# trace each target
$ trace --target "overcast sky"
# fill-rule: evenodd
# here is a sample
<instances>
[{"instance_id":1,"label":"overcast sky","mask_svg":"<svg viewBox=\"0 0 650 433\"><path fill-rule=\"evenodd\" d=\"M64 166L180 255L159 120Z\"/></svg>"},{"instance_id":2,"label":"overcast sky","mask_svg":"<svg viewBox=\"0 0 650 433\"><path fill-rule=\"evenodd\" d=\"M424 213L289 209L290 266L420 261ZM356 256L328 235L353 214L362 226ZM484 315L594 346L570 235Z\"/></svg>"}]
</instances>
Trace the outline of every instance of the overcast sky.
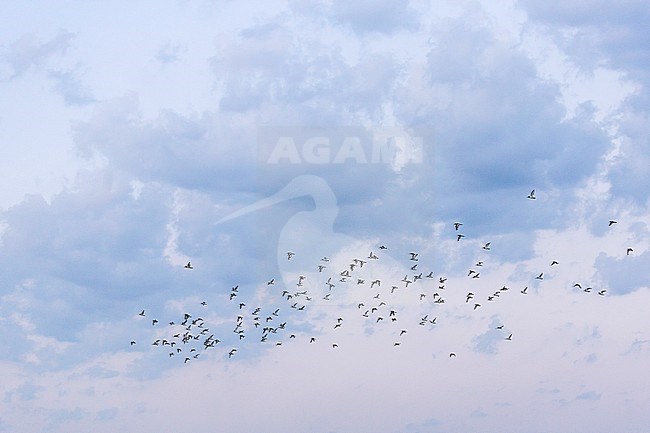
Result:
<instances>
[{"instance_id":1,"label":"overcast sky","mask_svg":"<svg viewBox=\"0 0 650 433\"><path fill-rule=\"evenodd\" d=\"M0 41L0 430L11 432L175 432L182 431L277 432L642 432L649 427L650 380L645 372L650 362L650 227L650 115L650 7L646 1L573 1L564 5L538 0L504 1L171 1L139 2L19 2L3 8Z\"/></svg>"}]
</instances>

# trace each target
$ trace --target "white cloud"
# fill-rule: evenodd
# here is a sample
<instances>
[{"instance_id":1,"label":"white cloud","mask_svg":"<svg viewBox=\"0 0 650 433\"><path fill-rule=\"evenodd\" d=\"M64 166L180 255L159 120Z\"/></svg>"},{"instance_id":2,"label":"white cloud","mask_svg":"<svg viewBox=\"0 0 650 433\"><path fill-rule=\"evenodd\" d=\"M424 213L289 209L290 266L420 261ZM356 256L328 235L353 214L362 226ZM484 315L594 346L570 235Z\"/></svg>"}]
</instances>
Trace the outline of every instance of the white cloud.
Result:
<instances>
[{"instance_id":1,"label":"white cloud","mask_svg":"<svg viewBox=\"0 0 650 433\"><path fill-rule=\"evenodd\" d=\"M575 10L533 2L424 4L386 1L378 3L319 2L310 11L297 2L198 4L161 3L157 8L121 4L56 12L20 6L11 15L44 24L37 34L13 24L2 29L2 88L11 97L0 103L0 140L4 143L0 257L0 330L6 343L0 359L0 429L10 431L208 431L216 424L226 431L590 431L634 431L645 427L649 384L636 374L648 364L648 319L642 308L650 294L643 270L648 256L646 148L647 90L644 8L637 2L591 9L579 2ZM386 131L396 136L395 151L416 140L422 151L403 165L391 154L379 162L371 157L373 138ZM291 139L299 159L270 163L267 157L282 137ZM181 324L186 313L203 318L205 332L184 345L175 334L204 331ZM100 17L124 17L102 28L91 25ZM209 333L222 340L214 348L202 349ZM329 147L308 147L323 136ZM253 311L259 307L260 327L254 326ZM533 429L529 421L547 413ZM534 187L537 199L525 198ZM163 416L178 413L210 416Z\"/></svg>"}]
</instances>

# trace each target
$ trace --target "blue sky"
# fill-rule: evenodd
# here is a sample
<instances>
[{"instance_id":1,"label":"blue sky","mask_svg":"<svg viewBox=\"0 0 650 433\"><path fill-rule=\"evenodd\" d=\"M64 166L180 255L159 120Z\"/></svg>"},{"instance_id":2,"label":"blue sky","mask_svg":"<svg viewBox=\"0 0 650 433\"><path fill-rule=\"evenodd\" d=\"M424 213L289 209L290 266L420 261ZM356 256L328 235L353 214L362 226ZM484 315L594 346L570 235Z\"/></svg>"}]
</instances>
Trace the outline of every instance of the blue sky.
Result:
<instances>
[{"instance_id":1,"label":"blue sky","mask_svg":"<svg viewBox=\"0 0 650 433\"><path fill-rule=\"evenodd\" d=\"M536 0L493 2L331 1L309 3L206 1L71 3L34 2L5 8L0 37L0 173L0 337L0 430L27 432L209 431L322 432L444 432L641 431L647 428L650 382L642 374L650 360L650 320L643 307L650 301L648 133L650 92L647 1L576 1L565 7Z\"/></svg>"}]
</instances>

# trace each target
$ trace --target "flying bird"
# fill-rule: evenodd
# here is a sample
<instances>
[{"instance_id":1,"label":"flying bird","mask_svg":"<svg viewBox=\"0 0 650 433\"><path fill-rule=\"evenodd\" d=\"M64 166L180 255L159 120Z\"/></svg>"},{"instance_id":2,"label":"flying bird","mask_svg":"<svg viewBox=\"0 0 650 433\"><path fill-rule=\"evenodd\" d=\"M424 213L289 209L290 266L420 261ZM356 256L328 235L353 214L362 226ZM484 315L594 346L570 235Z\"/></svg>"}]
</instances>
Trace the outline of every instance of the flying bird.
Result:
<instances>
[{"instance_id":1,"label":"flying bird","mask_svg":"<svg viewBox=\"0 0 650 433\"><path fill-rule=\"evenodd\" d=\"M630 255L631 252L633 252L633 249L629 247L628 246L626 253L626 255Z\"/></svg>"},{"instance_id":2,"label":"flying bird","mask_svg":"<svg viewBox=\"0 0 650 433\"><path fill-rule=\"evenodd\" d=\"M452 225L454 225L456 231L458 231L460 227L460 226L464 225L463 224L459 222L456 222Z\"/></svg>"},{"instance_id":3,"label":"flying bird","mask_svg":"<svg viewBox=\"0 0 650 433\"><path fill-rule=\"evenodd\" d=\"M612 226L612 225L617 223L617 221L613 220L609 220L608 225L608 227Z\"/></svg>"},{"instance_id":4,"label":"flying bird","mask_svg":"<svg viewBox=\"0 0 650 433\"><path fill-rule=\"evenodd\" d=\"M194 269L192 265L191 266L191 262L188 262L184 267L187 269Z\"/></svg>"},{"instance_id":5,"label":"flying bird","mask_svg":"<svg viewBox=\"0 0 650 433\"><path fill-rule=\"evenodd\" d=\"M527 197L527 198L532 200L536 199L535 194L535 189L533 189Z\"/></svg>"}]
</instances>

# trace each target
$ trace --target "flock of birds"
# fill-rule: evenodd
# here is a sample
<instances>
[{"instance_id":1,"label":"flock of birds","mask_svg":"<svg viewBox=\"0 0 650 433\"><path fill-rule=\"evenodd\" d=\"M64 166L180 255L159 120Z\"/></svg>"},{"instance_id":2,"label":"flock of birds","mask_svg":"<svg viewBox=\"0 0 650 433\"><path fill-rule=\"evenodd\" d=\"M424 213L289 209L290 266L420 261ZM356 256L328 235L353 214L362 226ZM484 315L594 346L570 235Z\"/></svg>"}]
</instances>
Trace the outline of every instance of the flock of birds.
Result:
<instances>
[{"instance_id":1,"label":"flock of birds","mask_svg":"<svg viewBox=\"0 0 650 433\"><path fill-rule=\"evenodd\" d=\"M273 277L260 285L275 293L276 299L263 305L252 305L251 296L244 297L240 292L239 285L234 285L223 299L233 314L229 320L211 318L206 300L196 306L200 312L186 312L163 325L157 318L145 319L150 314L143 309L135 316L156 329L150 345L163 351L168 358L181 359L184 364L198 359L205 351L217 347L226 347L223 355L233 359L244 345L252 341L279 347L294 340L303 339L310 344L318 344L322 339L334 349L340 348L335 338L336 332L347 324L347 318L337 315L329 325L331 332L325 333L323 328L314 327L303 314L314 306L340 302L357 313L364 326L392 326L393 346L398 348L407 337L411 325L433 329L439 324L438 316L434 314L446 301L446 277L421 268L419 252L410 252L404 258L408 271L401 280L387 281L367 272L387 254L388 247L380 244L375 251L369 251L368 256L352 258L345 266L332 272L331 258L323 257L310 270L297 275L294 287L286 287ZM486 295L468 291L464 297L468 310L475 311L507 295L511 289L504 285ZM484 257L468 269L466 277L471 280L479 279L492 246L490 241L481 246ZM426 314L418 314L415 322L405 323L414 316L405 314L406 307L414 303L431 307ZM605 297L606 289L596 290L576 282L572 288ZM453 222L453 232L458 243L465 237L461 232L462 222ZM503 341L513 341L513 335L500 324L495 329L503 333ZM300 253L286 251L286 260L290 262ZM528 296L528 286L518 290L520 296ZM546 272L540 272L533 280L543 280ZM526 198L536 200L534 188ZM183 268L193 271L194 267L189 261ZM550 268L561 265L556 260L551 260ZM618 221L610 220L607 226L612 227ZM345 299L353 292L355 300ZM448 354L450 358L456 357L456 351ZM628 248L626 254L630 255L634 249ZM136 340L131 340L130 346L138 344Z\"/></svg>"}]
</instances>

